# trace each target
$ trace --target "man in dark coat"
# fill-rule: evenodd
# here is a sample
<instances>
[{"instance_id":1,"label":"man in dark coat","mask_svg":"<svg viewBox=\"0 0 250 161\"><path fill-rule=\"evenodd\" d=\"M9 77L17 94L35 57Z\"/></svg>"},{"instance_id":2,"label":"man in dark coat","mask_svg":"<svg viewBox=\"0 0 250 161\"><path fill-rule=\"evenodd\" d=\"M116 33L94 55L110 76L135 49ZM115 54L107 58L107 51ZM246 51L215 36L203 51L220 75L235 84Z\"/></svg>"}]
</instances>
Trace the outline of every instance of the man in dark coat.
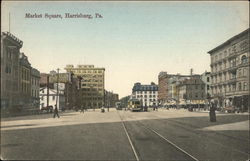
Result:
<instances>
[{"instance_id":1,"label":"man in dark coat","mask_svg":"<svg viewBox=\"0 0 250 161\"><path fill-rule=\"evenodd\" d=\"M216 107L215 103L212 102L211 105L209 114L210 118L210 122L216 122L216 115L215 110L216 112Z\"/></svg>"},{"instance_id":2,"label":"man in dark coat","mask_svg":"<svg viewBox=\"0 0 250 161\"><path fill-rule=\"evenodd\" d=\"M55 107L54 112L54 116L53 117L55 118L56 114L59 119L60 117L58 113L58 109L56 104Z\"/></svg>"}]
</instances>

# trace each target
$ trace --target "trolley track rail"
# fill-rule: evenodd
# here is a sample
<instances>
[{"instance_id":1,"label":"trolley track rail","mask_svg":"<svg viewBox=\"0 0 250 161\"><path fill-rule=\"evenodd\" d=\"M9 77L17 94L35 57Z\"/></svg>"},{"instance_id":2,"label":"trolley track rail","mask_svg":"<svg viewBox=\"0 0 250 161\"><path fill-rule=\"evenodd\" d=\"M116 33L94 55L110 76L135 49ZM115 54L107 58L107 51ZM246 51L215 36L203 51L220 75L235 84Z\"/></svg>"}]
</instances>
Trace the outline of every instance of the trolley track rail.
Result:
<instances>
[{"instance_id":1,"label":"trolley track rail","mask_svg":"<svg viewBox=\"0 0 250 161\"><path fill-rule=\"evenodd\" d=\"M176 126L178 126L188 131L195 133L196 135L203 136L204 134L198 132L194 132L196 131L190 129L189 127L188 129L188 126L193 128L195 129L199 129L202 127L194 126L193 124L189 124L184 122L175 121L175 120L168 119L168 122L174 124ZM211 131L211 132L222 136L225 137L232 139L234 139L245 142L249 142L250 140L248 139L244 139L228 135L218 132L214 131ZM248 153L243 151L237 150L239 149L232 148L233 150L243 154L245 155L249 155L250 154L248 151ZM213 141L213 143L221 146L226 148L228 147L215 141L211 140L212 143ZM159 117L157 115L153 115L156 117L160 119L156 119L158 120L156 121L162 122Z\"/></svg>"},{"instance_id":2,"label":"trolley track rail","mask_svg":"<svg viewBox=\"0 0 250 161\"><path fill-rule=\"evenodd\" d=\"M139 121L135 121L139 124L145 129L153 133L158 137L165 142L169 144L176 149L193 160L198 161L200 161L197 158L190 154L186 151L177 145L175 144L165 137L158 132L151 128L145 125ZM127 128L124 122L127 120L123 119L125 118L121 116L119 112L118 113L118 114L122 122L122 124L124 128L124 130L128 138L130 144L135 156L136 160L138 161L140 160L138 153L135 148L134 144L133 144L131 139Z\"/></svg>"}]
</instances>

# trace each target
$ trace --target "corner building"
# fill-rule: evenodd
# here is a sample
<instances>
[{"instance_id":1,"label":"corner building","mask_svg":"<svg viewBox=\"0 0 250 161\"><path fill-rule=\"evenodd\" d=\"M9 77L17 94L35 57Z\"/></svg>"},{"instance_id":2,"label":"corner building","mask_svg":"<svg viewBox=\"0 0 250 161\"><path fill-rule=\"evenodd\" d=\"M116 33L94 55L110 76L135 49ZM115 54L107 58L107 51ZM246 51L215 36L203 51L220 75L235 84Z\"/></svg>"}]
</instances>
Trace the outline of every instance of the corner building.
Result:
<instances>
[{"instance_id":1,"label":"corner building","mask_svg":"<svg viewBox=\"0 0 250 161\"><path fill-rule=\"evenodd\" d=\"M141 101L143 107L154 106L158 106L158 85L152 82L150 85L142 85L142 84L138 82L134 84L132 91L132 98L135 98Z\"/></svg>"},{"instance_id":2,"label":"corner building","mask_svg":"<svg viewBox=\"0 0 250 161\"><path fill-rule=\"evenodd\" d=\"M105 87L104 80L105 68L98 68L93 66L95 65L77 65L79 66L75 67L72 65L66 65L65 70L70 73L74 73L74 78L82 77L82 80L78 80L81 82L80 83L81 92L78 93L78 102L86 108L99 108L104 105L104 91Z\"/></svg>"},{"instance_id":3,"label":"corner building","mask_svg":"<svg viewBox=\"0 0 250 161\"><path fill-rule=\"evenodd\" d=\"M211 62L211 78L212 80L211 85L212 97L217 105L217 106L222 107L231 107L238 108L244 111L249 111L249 65L250 67L249 58L249 29L248 29L231 38L222 44L208 52L210 54Z\"/></svg>"},{"instance_id":4,"label":"corner building","mask_svg":"<svg viewBox=\"0 0 250 161\"><path fill-rule=\"evenodd\" d=\"M19 106L19 77L19 57L20 49L22 48L23 42L9 32L2 32L1 35L1 109L5 109L10 108L14 106Z\"/></svg>"}]
</instances>

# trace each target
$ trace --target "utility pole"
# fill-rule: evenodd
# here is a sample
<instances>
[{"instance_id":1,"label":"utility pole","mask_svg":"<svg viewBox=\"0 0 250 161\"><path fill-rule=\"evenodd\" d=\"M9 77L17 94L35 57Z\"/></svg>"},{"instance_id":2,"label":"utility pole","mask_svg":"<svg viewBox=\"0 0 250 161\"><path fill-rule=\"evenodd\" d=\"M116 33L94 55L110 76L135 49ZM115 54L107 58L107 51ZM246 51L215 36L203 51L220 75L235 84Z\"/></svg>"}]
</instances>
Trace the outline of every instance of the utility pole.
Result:
<instances>
[{"instance_id":1,"label":"utility pole","mask_svg":"<svg viewBox=\"0 0 250 161\"><path fill-rule=\"evenodd\" d=\"M49 105L49 75L47 75L47 108Z\"/></svg>"},{"instance_id":2,"label":"utility pole","mask_svg":"<svg viewBox=\"0 0 250 161\"><path fill-rule=\"evenodd\" d=\"M80 100L81 92L81 83L83 78L81 76L77 76L78 80L78 96L77 105L80 106L81 106L81 98Z\"/></svg>"},{"instance_id":3,"label":"utility pole","mask_svg":"<svg viewBox=\"0 0 250 161\"><path fill-rule=\"evenodd\" d=\"M59 98L58 100L59 94L59 90L58 86L59 82L59 71L60 69L58 67L57 72L57 93L56 102L56 106L59 110L58 103L58 102Z\"/></svg>"},{"instance_id":4,"label":"utility pole","mask_svg":"<svg viewBox=\"0 0 250 161\"><path fill-rule=\"evenodd\" d=\"M10 25L11 23L10 22L10 17L11 19L10 15L10 11L9 13L9 33L10 31Z\"/></svg>"}]
</instances>

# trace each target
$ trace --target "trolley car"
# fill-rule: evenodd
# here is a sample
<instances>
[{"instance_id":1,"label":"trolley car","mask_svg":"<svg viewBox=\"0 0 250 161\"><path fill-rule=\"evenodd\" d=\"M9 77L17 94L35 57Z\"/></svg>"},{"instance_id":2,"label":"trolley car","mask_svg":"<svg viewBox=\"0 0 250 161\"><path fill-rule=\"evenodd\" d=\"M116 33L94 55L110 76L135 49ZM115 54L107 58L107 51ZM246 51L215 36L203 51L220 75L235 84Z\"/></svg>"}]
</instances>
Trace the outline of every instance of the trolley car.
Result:
<instances>
[{"instance_id":1,"label":"trolley car","mask_svg":"<svg viewBox=\"0 0 250 161\"><path fill-rule=\"evenodd\" d=\"M142 111L143 109L141 105L141 104L140 100L136 99L130 99L128 102L128 109L132 111Z\"/></svg>"}]
</instances>

